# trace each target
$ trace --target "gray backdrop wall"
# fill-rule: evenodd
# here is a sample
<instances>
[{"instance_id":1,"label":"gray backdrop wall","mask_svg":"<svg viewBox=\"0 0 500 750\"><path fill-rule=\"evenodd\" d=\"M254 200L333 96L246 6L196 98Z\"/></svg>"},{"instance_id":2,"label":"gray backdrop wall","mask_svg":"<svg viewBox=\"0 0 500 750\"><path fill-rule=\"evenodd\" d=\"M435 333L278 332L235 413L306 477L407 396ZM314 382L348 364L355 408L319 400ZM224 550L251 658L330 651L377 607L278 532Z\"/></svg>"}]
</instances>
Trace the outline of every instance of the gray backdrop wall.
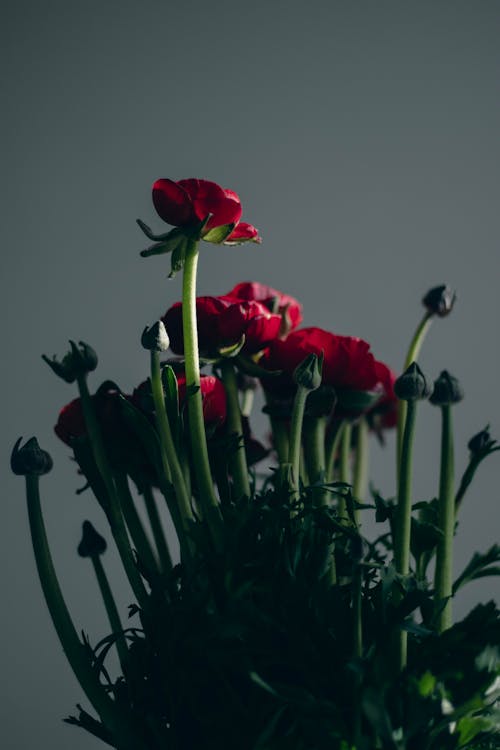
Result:
<instances>
[{"instance_id":1,"label":"gray backdrop wall","mask_svg":"<svg viewBox=\"0 0 500 750\"><path fill-rule=\"evenodd\" d=\"M167 2L20 0L6 4L1 26L2 84L2 353L2 602L3 748L14 750L42 747L90 750L101 746L83 733L60 722L82 697L58 644L39 589L29 540L22 481L9 474L8 457L15 438L36 434L55 459L55 471L43 479L44 508L55 560L74 618L95 642L107 629L89 568L74 554L83 517L104 529L102 516L89 495L75 496L78 479L66 449L51 431L60 407L74 396L74 388L57 380L40 360L40 353L64 353L68 338L85 339L97 349L101 363L93 384L112 376L127 391L145 376L147 364L139 343L139 333L180 296L180 278L168 282L165 258L142 260L138 254L145 240L133 222L137 216L159 228L150 199L150 186L156 177L204 177L236 190L243 200L244 218L260 227L263 245L237 248L204 247L200 265L200 293L223 293L239 280L260 280L301 298L307 323L368 339L377 356L398 369L421 310L419 300L429 287L447 280L459 290L459 301L451 318L436 322L422 355L422 366L434 378L444 366L461 378L467 397L457 412L457 467L465 466L467 438L490 422L493 434L500 436L498 400L499 346L499 61L500 4L494 0L425 2L230 0ZM495 455L483 469L461 515L457 571L474 552L498 541L500 516L498 492L499 460ZM418 417L416 498L429 498L436 490L438 413L429 406ZM375 449L373 480L384 493L394 492L392 440L384 451ZM473 603L498 595L498 584L492 580L471 586L455 605L459 615ZM123 611L131 598L112 550L106 560Z\"/></svg>"}]
</instances>

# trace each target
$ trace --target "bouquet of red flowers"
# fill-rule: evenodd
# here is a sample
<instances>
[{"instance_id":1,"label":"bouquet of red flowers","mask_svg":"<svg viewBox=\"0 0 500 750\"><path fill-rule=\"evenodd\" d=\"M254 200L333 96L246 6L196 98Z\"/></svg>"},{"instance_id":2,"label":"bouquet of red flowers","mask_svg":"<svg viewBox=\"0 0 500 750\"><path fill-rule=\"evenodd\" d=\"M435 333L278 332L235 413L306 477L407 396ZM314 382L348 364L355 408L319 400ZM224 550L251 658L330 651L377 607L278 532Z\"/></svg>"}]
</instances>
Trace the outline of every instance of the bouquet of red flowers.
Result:
<instances>
[{"instance_id":1,"label":"bouquet of red flowers","mask_svg":"<svg viewBox=\"0 0 500 750\"><path fill-rule=\"evenodd\" d=\"M97 367L97 356L89 344L70 342L70 351L61 359L43 357L57 376L78 386L79 396L62 409L54 431L72 450L81 473L98 502L134 595L126 621L118 610L102 560L108 542L85 520L78 554L91 560L111 629L96 645L80 634L68 611L51 558L40 504L39 477L52 469L52 459L35 438L15 444L11 461L13 472L25 476L30 527L41 585L61 644L89 704L67 720L119 750L221 750L436 750L500 748L500 614L494 602L478 605L460 623L452 621L453 594L470 580L500 573L500 545L474 556L456 580L452 574L454 534L459 510L480 463L500 447L485 428L469 440L470 462L455 476L452 420L455 406L463 397L459 381L446 370L432 383L417 365L420 349L433 319L450 314L456 297L445 284L431 289L423 299L424 310L400 375L376 358L365 340L313 327L301 328L301 304L293 297L259 283L244 281L222 296L196 297L196 268L201 241L219 244L261 242L256 228L242 221L239 196L209 181L159 179L152 188L155 211L173 229L157 235L141 221L137 223L152 243L141 256L171 255L171 277L182 271L182 297L143 331L141 342L150 359L150 375L128 395L108 379L91 394L87 377ZM413 447L417 410L428 400L441 413L441 454L437 498L415 503L412 495ZM368 486L370 441L397 429L397 497L387 498ZM250 425L254 393L261 388L271 429L265 445L254 437ZM375 539L364 538L362 520L364 513L373 513L381 531ZM119 668L115 676L108 657L117 653ZM166 535L166 519L176 533Z\"/></svg>"}]
</instances>

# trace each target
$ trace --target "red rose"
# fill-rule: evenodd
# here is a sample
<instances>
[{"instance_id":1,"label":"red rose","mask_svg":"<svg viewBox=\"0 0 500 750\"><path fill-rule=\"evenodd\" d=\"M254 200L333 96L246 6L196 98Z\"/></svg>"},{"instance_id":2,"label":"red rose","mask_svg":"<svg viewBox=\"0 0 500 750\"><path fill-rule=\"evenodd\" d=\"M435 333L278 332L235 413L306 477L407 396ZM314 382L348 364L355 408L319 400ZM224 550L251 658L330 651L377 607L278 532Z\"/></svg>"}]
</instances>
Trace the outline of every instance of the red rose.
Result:
<instances>
[{"instance_id":1,"label":"red rose","mask_svg":"<svg viewBox=\"0 0 500 750\"><path fill-rule=\"evenodd\" d=\"M265 306L257 302L237 299L228 296L210 297L198 297L196 301L197 325L200 352L207 356L218 356L219 349L236 344L245 336L244 352L252 354L262 350L280 334L281 316L271 313ZM166 327L172 351L182 355L184 348L182 322L182 303L176 303L167 312L162 319Z\"/></svg>"},{"instance_id":2,"label":"red rose","mask_svg":"<svg viewBox=\"0 0 500 750\"><path fill-rule=\"evenodd\" d=\"M188 227L198 225L211 215L203 230L205 234L216 227L231 224L235 225L234 229L224 241L230 244L237 244L244 241L251 241L260 242L258 231L251 225L240 221L242 210L240 200L237 194L233 191L223 188L211 181L191 178L175 181L168 179L158 179L153 186L153 203L158 214L166 223L179 227Z\"/></svg>"},{"instance_id":3,"label":"red rose","mask_svg":"<svg viewBox=\"0 0 500 750\"><path fill-rule=\"evenodd\" d=\"M369 391L376 386L378 379L374 358L368 343L361 339L347 336L336 335L320 328L310 327L291 332L285 340L274 340L258 363L269 370L284 370L284 377L269 378L269 386L274 390L292 383L291 378L296 367L310 354L324 355L322 375L322 384L342 389Z\"/></svg>"},{"instance_id":4,"label":"red rose","mask_svg":"<svg viewBox=\"0 0 500 750\"><path fill-rule=\"evenodd\" d=\"M279 313L286 322L285 328L288 332L296 328L302 322L302 305L293 297L282 293L269 286L264 285L257 282L241 282L234 287L227 295L241 299L257 301L264 305L273 312Z\"/></svg>"}]
</instances>

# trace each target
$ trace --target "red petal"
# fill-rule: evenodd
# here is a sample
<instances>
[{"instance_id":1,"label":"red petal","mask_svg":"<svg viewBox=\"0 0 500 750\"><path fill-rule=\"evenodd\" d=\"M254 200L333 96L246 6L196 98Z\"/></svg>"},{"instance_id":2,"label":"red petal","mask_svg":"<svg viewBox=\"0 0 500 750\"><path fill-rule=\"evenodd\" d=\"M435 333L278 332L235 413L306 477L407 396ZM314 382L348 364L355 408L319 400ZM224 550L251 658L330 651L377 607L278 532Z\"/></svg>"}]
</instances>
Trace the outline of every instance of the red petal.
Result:
<instances>
[{"instance_id":1,"label":"red petal","mask_svg":"<svg viewBox=\"0 0 500 750\"><path fill-rule=\"evenodd\" d=\"M182 185L169 179L158 179L153 186L153 203L158 214L164 221L174 226L184 226L196 222L197 218L189 195Z\"/></svg>"},{"instance_id":2,"label":"red petal","mask_svg":"<svg viewBox=\"0 0 500 750\"><path fill-rule=\"evenodd\" d=\"M238 224L242 211L240 201L236 193L229 190L225 191L216 183L206 180L192 178L178 181L178 183L190 197L196 216L201 221L205 219L208 214L212 214L206 228L207 230L227 224Z\"/></svg>"},{"instance_id":3,"label":"red petal","mask_svg":"<svg viewBox=\"0 0 500 750\"><path fill-rule=\"evenodd\" d=\"M253 241L260 244L262 241L257 229L251 224L244 222L240 222L226 239L224 244L230 244L234 242Z\"/></svg>"}]
</instances>

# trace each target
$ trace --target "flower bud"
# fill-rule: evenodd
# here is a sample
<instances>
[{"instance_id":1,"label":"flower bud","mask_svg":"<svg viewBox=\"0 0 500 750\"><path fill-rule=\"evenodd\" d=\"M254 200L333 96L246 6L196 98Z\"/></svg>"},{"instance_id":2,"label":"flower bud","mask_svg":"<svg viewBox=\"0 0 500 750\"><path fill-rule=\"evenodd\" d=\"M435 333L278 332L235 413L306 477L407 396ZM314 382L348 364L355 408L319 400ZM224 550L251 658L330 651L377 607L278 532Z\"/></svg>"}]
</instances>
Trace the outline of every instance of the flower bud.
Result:
<instances>
[{"instance_id":1,"label":"flower bud","mask_svg":"<svg viewBox=\"0 0 500 750\"><path fill-rule=\"evenodd\" d=\"M422 300L422 304L426 307L429 312L440 317L445 317L450 313L456 300L456 294L448 285L440 285L429 290Z\"/></svg>"},{"instance_id":2,"label":"flower bud","mask_svg":"<svg viewBox=\"0 0 500 750\"><path fill-rule=\"evenodd\" d=\"M489 430L489 424L487 427L472 437L468 443L468 448L473 456L479 456L484 453L490 451L495 446L496 442L491 436Z\"/></svg>"},{"instance_id":3,"label":"flower bud","mask_svg":"<svg viewBox=\"0 0 500 750\"><path fill-rule=\"evenodd\" d=\"M315 390L321 385L322 377L323 353L319 357L315 354L311 353L296 367L293 373L293 379L296 384L311 391Z\"/></svg>"},{"instance_id":4,"label":"flower bud","mask_svg":"<svg viewBox=\"0 0 500 750\"><path fill-rule=\"evenodd\" d=\"M433 386L425 377L417 363L413 362L401 376L397 378L394 384L394 391L396 395L400 400L409 401L429 398L433 391Z\"/></svg>"},{"instance_id":5,"label":"flower bud","mask_svg":"<svg viewBox=\"0 0 500 750\"><path fill-rule=\"evenodd\" d=\"M77 548L78 554L82 557L96 557L101 555L106 551L107 545L105 540L94 528L90 521L87 520L83 522L82 531L82 538Z\"/></svg>"},{"instance_id":6,"label":"flower bud","mask_svg":"<svg viewBox=\"0 0 500 750\"><path fill-rule=\"evenodd\" d=\"M150 328L146 326L141 337L141 345L147 350L161 352L167 351L170 345L170 341L163 321L159 320L153 324Z\"/></svg>"},{"instance_id":7,"label":"flower bud","mask_svg":"<svg viewBox=\"0 0 500 750\"><path fill-rule=\"evenodd\" d=\"M98 362L97 354L89 345L81 341L76 345L74 341L70 341L71 351L64 355L62 361L57 361L55 356L50 360L46 355L42 355L42 359L46 362L56 375L68 383L74 382L80 375L84 375L96 369Z\"/></svg>"},{"instance_id":8,"label":"flower bud","mask_svg":"<svg viewBox=\"0 0 500 750\"><path fill-rule=\"evenodd\" d=\"M11 455L11 468L14 474L23 476L32 475L42 475L47 473L52 469L53 463L49 454L40 448L37 439L33 437L27 441L23 447L19 448L22 438L21 436L16 442Z\"/></svg>"},{"instance_id":9,"label":"flower bud","mask_svg":"<svg viewBox=\"0 0 500 750\"><path fill-rule=\"evenodd\" d=\"M445 370L443 370L438 378L434 383L434 389L432 394L429 399L432 404L438 406L443 406L455 403L457 403L462 400L464 396L463 391L457 379L451 375Z\"/></svg>"}]
</instances>

